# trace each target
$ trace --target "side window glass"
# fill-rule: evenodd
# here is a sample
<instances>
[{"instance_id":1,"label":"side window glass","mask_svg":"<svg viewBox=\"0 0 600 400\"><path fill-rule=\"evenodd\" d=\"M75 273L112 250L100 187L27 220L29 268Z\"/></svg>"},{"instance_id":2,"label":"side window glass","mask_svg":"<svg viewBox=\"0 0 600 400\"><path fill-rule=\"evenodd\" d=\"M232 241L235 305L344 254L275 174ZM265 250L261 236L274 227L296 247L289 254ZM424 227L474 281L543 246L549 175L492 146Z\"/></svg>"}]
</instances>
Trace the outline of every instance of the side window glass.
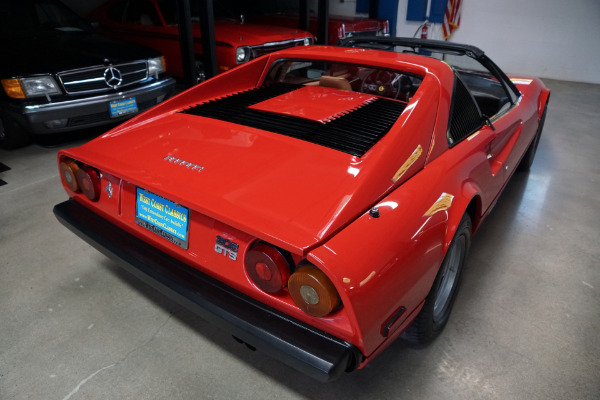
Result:
<instances>
[{"instance_id":1,"label":"side window glass","mask_svg":"<svg viewBox=\"0 0 600 400\"><path fill-rule=\"evenodd\" d=\"M482 114L492 118L505 112L516 102L516 94L507 86L506 77L502 75L492 62L485 56L480 59L473 58L469 56L461 54L441 53L436 53L431 56L440 59L449 64L460 77L473 96Z\"/></svg>"},{"instance_id":2,"label":"side window glass","mask_svg":"<svg viewBox=\"0 0 600 400\"><path fill-rule=\"evenodd\" d=\"M451 111L449 128L447 134L448 142L451 147L470 135L482 126L482 117L478 107L465 84L457 77L455 81Z\"/></svg>"},{"instance_id":3,"label":"side window glass","mask_svg":"<svg viewBox=\"0 0 600 400\"><path fill-rule=\"evenodd\" d=\"M500 81L490 74L486 73L469 71L457 71L473 96L482 114L491 118L496 115L507 110L512 104L512 100L509 96L504 86Z\"/></svg>"}]
</instances>

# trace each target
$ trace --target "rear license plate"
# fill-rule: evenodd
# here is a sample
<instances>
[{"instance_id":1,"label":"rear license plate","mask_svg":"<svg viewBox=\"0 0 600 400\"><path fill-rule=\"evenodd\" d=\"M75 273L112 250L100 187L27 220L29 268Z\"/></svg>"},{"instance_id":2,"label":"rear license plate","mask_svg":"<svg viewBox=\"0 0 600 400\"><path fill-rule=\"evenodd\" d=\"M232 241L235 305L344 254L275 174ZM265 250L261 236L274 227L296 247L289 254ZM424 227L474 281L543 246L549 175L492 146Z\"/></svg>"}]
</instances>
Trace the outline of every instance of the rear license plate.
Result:
<instances>
[{"instance_id":1,"label":"rear license plate","mask_svg":"<svg viewBox=\"0 0 600 400\"><path fill-rule=\"evenodd\" d=\"M136 193L136 215L135 220L137 224L151 231L184 249L188 249L189 210L186 208L166 199L141 188L137 188Z\"/></svg>"},{"instance_id":2,"label":"rear license plate","mask_svg":"<svg viewBox=\"0 0 600 400\"><path fill-rule=\"evenodd\" d=\"M113 101L109 103L110 113L111 118L113 118L128 114L137 112L138 110L137 103L135 98L128 98L128 99Z\"/></svg>"}]
</instances>

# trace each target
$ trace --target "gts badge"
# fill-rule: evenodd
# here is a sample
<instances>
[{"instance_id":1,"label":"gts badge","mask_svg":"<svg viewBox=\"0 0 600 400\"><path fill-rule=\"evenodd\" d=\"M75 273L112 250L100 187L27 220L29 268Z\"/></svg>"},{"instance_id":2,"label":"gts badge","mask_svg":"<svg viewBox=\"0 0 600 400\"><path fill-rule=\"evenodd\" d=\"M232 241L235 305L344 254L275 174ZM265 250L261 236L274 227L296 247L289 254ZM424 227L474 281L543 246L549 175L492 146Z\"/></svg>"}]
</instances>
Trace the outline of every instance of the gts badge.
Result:
<instances>
[{"instance_id":1,"label":"gts badge","mask_svg":"<svg viewBox=\"0 0 600 400\"><path fill-rule=\"evenodd\" d=\"M215 250L218 254L222 254L229 257L231 260L236 261L238 252L239 246L238 244L221 236L217 235L216 238Z\"/></svg>"}]
</instances>

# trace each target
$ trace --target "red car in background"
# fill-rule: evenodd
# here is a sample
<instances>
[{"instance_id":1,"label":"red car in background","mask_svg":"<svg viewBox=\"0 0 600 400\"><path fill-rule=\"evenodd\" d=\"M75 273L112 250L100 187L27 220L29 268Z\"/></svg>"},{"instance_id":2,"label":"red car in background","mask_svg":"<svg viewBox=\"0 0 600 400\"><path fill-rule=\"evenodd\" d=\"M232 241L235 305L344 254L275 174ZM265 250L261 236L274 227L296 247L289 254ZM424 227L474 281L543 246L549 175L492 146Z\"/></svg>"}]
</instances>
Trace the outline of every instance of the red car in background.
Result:
<instances>
[{"instance_id":1,"label":"red car in background","mask_svg":"<svg viewBox=\"0 0 600 400\"><path fill-rule=\"evenodd\" d=\"M388 20L373 19L335 15L330 15L328 21L328 44L335 45L341 39L349 37L366 36L389 36ZM297 27L299 20L299 14L293 13L279 13L262 16L256 16L248 15L247 20L252 22L264 24L275 25L290 27ZM315 14L311 13L309 20L309 31L316 36L318 32L318 20Z\"/></svg>"},{"instance_id":2,"label":"red car in background","mask_svg":"<svg viewBox=\"0 0 600 400\"><path fill-rule=\"evenodd\" d=\"M278 1L266 0L250 2L237 0L224 0L229 8L237 11L249 22L262 24L284 26L292 28L299 26L298 0L290 0ZM365 36L389 36L389 24L387 20L367 18L355 16L329 15L328 24L328 45L334 45L340 40L348 37ZM309 20L309 30L315 37L318 33L318 17L314 11L310 9Z\"/></svg>"},{"instance_id":3,"label":"red car in background","mask_svg":"<svg viewBox=\"0 0 600 400\"><path fill-rule=\"evenodd\" d=\"M170 73L174 76L180 78L184 76L179 38L177 2L169 0L110 0L91 14L90 19L99 24L102 33L157 49L165 56ZM247 24L216 3L215 8L215 34L218 71L223 72L265 54L290 47L313 44L313 36L308 32L284 27ZM197 3L191 1L192 13L192 25L198 80L203 80L204 76L201 60L202 51L200 26L198 20Z\"/></svg>"},{"instance_id":4,"label":"red car in background","mask_svg":"<svg viewBox=\"0 0 600 400\"><path fill-rule=\"evenodd\" d=\"M140 278L226 330L238 340L324 382L365 365L401 335L412 343L426 344L440 334L448 321L473 235L490 212L515 170L527 171L532 164L542 132L550 92L538 78L505 75L479 48L447 42L391 37L345 39L340 46L306 46L275 52L201 83L82 146L58 152L60 176L69 199L55 206L54 215L68 228Z\"/></svg>"}]
</instances>

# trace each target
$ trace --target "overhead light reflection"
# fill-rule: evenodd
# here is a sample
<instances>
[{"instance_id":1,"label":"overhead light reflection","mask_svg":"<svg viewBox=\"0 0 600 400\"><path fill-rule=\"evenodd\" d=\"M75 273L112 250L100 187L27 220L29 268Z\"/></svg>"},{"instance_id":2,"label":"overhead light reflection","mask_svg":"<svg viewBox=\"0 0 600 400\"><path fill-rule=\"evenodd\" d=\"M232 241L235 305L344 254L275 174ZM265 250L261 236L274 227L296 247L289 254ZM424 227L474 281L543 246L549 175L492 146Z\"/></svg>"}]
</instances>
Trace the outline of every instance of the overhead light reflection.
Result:
<instances>
[{"instance_id":1,"label":"overhead light reflection","mask_svg":"<svg viewBox=\"0 0 600 400\"><path fill-rule=\"evenodd\" d=\"M348 168L347 172L352 175L356 177L358 174L360 170L358 168L352 167L348 167Z\"/></svg>"},{"instance_id":2,"label":"overhead light reflection","mask_svg":"<svg viewBox=\"0 0 600 400\"><path fill-rule=\"evenodd\" d=\"M387 202L383 202L377 205L377 208L385 207L389 207L392 209L394 209L398 207L398 203L393 201L385 201Z\"/></svg>"}]
</instances>

